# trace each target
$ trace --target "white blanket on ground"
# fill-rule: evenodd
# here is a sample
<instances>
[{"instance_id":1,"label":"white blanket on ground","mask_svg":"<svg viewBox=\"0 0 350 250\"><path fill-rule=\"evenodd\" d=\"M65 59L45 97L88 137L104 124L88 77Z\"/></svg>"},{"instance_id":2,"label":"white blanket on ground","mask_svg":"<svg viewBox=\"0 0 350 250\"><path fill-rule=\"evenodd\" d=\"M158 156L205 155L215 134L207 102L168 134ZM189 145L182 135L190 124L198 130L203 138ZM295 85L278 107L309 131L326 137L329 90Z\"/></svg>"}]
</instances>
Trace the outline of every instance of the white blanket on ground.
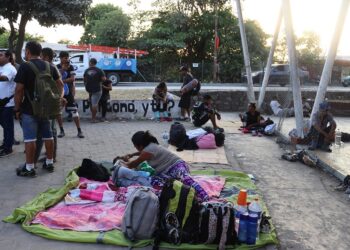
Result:
<instances>
[{"instance_id":1,"label":"white blanket on ground","mask_svg":"<svg viewBox=\"0 0 350 250\"><path fill-rule=\"evenodd\" d=\"M200 128L197 128L199 129L190 130L186 132L186 133L189 138L189 139L196 138L196 137L201 136L207 134L207 133L204 129Z\"/></svg>"}]
</instances>

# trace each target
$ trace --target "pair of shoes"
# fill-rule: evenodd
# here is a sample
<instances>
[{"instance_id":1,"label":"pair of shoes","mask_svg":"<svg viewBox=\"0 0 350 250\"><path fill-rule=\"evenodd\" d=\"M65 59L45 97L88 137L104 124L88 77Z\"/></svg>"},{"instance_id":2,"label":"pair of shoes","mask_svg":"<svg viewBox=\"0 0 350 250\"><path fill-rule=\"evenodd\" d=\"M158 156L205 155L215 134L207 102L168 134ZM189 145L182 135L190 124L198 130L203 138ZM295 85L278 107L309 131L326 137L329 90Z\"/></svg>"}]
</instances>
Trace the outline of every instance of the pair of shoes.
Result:
<instances>
[{"instance_id":1,"label":"pair of shoes","mask_svg":"<svg viewBox=\"0 0 350 250\"><path fill-rule=\"evenodd\" d=\"M47 165L46 160L43 164L42 168L45 170L46 170L51 173L54 172L54 165L52 164L48 164Z\"/></svg>"},{"instance_id":2,"label":"pair of shoes","mask_svg":"<svg viewBox=\"0 0 350 250\"><path fill-rule=\"evenodd\" d=\"M13 152L12 148L11 150L6 150L4 147L1 151L0 149L0 158L1 158L11 155Z\"/></svg>"},{"instance_id":3,"label":"pair of shoes","mask_svg":"<svg viewBox=\"0 0 350 250\"><path fill-rule=\"evenodd\" d=\"M65 136L65 132L64 131L60 131L60 133L56 136L59 138L63 138Z\"/></svg>"},{"instance_id":4,"label":"pair of shoes","mask_svg":"<svg viewBox=\"0 0 350 250\"><path fill-rule=\"evenodd\" d=\"M81 131L79 131L77 135L77 137L81 138L85 138L85 137Z\"/></svg>"},{"instance_id":5,"label":"pair of shoes","mask_svg":"<svg viewBox=\"0 0 350 250\"><path fill-rule=\"evenodd\" d=\"M17 176L28 177L36 177L36 171L33 169L32 168L29 172L26 168L26 164L24 164L22 165L16 169L16 172Z\"/></svg>"}]
</instances>

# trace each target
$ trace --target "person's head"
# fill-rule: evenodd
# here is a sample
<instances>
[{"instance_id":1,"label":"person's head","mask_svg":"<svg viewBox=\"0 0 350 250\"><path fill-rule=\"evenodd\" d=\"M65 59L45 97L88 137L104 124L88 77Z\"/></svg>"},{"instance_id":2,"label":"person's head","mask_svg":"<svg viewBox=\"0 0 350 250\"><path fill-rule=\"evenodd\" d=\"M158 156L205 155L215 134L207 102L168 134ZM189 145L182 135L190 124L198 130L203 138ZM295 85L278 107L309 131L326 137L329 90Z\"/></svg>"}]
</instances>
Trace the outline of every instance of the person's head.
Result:
<instances>
[{"instance_id":1,"label":"person's head","mask_svg":"<svg viewBox=\"0 0 350 250\"><path fill-rule=\"evenodd\" d=\"M45 48L43 48L41 54L41 56L43 60L51 63L53 60L54 56L54 52L51 48L47 47Z\"/></svg>"},{"instance_id":2,"label":"person's head","mask_svg":"<svg viewBox=\"0 0 350 250\"><path fill-rule=\"evenodd\" d=\"M319 110L321 115L324 115L325 114L329 111L330 107L329 103L327 101L323 101L323 102L319 104Z\"/></svg>"},{"instance_id":3,"label":"person's head","mask_svg":"<svg viewBox=\"0 0 350 250\"><path fill-rule=\"evenodd\" d=\"M203 97L203 102L207 104L212 104L212 100L213 101L211 96L207 94L206 93Z\"/></svg>"},{"instance_id":4,"label":"person's head","mask_svg":"<svg viewBox=\"0 0 350 250\"><path fill-rule=\"evenodd\" d=\"M26 60L30 60L33 57L40 57L42 49L42 47L39 42L34 41L30 41L26 43L25 50L25 58Z\"/></svg>"},{"instance_id":5,"label":"person's head","mask_svg":"<svg viewBox=\"0 0 350 250\"><path fill-rule=\"evenodd\" d=\"M69 63L69 53L66 51L62 51L59 53L60 63L62 64Z\"/></svg>"},{"instance_id":6,"label":"person's head","mask_svg":"<svg viewBox=\"0 0 350 250\"><path fill-rule=\"evenodd\" d=\"M0 66L2 66L8 63L13 63L13 59L12 54L9 50L3 50L1 51L0 52Z\"/></svg>"},{"instance_id":7,"label":"person's head","mask_svg":"<svg viewBox=\"0 0 350 250\"><path fill-rule=\"evenodd\" d=\"M248 110L249 112L253 112L256 111L256 104L254 103L250 103L248 106Z\"/></svg>"},{"instance_id":8,"label":"person's head","mask_svg":"<svg viewBox=\"0 0 350 250\"><path fill-rule=\"evenodd\" d=\"M131 139L133 143L135 148L139 151L141 151L151 143L154 143L159 144L158 140L148 131L138 131L133 135Z\"/></svg>"},{"instance_id":9,"label":"person's head","mask_svg":"<svg viewBox=\"0 0 350 250\"><path fill-rule=\"evenodd\" d=\"M181 66L179 70L180 74L184 76L185 75L189 72L189 70L187 66Z\"/></svg>"},{"instance_id":10,"label":"person's head","mask_svg":"<svg viewBox=\"0 0 350 250\"><path fill-rule=\"evenodd\" d=\"M165 82L160 82L157 86L158 89L162 90L166 90L167 88L167 86Z\"/></svg>"},{"instance_id":11,"label":"person's head","mask_svg":"<svg viewBox=\"0 0 350 250\"><path fill-rule=\"evenodd\" d=\"M98 61L94 58L91 58L89 61L89 66L91 67L96 66L97 62Z\"/></svg>"}]
</instances>

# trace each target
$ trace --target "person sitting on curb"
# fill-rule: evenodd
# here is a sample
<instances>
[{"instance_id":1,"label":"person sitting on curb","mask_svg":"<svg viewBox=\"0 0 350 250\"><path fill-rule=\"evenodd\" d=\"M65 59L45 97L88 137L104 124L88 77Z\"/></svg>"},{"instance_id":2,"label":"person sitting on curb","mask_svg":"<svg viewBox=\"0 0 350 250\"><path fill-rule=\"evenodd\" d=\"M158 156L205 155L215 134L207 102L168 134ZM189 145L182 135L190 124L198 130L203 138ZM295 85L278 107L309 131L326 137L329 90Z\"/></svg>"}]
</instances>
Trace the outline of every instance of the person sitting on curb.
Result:
<instances>
[{"instance_id":1,"label":"person sitting on curb","mask_svg":"<svg viewBox=\"0 0 350 250\"><path fill-rule=\"evenodd\" d=\"M160 121L172 121L171 114L167 110L167 105L170 100L171 100L171 96L167 93L167 86L165 82L160 82L156 87L152 96L152 97L156 104L156 109L154 113L155 119L155 120Z\"/></svg>"},{"instance_id":2,"label":"person sitting on curb","mask_svg":"<svg viewBox=\"0 0 350 250\"><path fill-rule=\"evenodd\" d=\"M150 182L151 186L157 186L161 187L164 185L164 181L169 178L180 180L184 185L192 186L195 190L197 198L201 201L206 201L210 198L207 193L192 177L189 171L189 167L186 162L159 144L157 139L147 131L137 131L132 137L132 142L137 151L136 153L130 154L120 157L129 170L137 168L142 162L147 161L149 165L155 169L156 175L151 177ZM128 169L123 169L125 177L130 175L124 172ZM137 157L136 159L132 160L133 157Z\"/></svg>"},{"instance_id":3,"label":"person sitting on curb","mask_svg":"<svg viewBox=\"0 0 350 250\"><path fill-rule=\"evenodd\" d=\"M313 115L311 120L312 124L309 135L311 138L311 142L309 150L314 150L318 148L323 150L327 152L333 152L330 148L331 143L335 141L335 131L337 125L333 117L329 112L330 107L329 103L325 101L319 104L319 110Z\"/></svg>"},{"instance_id":4,"label":"person sitting on curb","mask_svg":"<svg viewBox=\"0 0 350 250\"><path fill-rule=\"evenodd\" d=\"M213 107L213 101L211 96L207 94L203 96L203 101L200 105L193 108L192 115L193 113L192 118L194 126L199 127L203 126L206 123L210 120L212 123L214 130L219 130L217 131L224 132L223 128L218 127L216 122L216 118L221 121L221 116Z\"/></svg>"}]
</instances>

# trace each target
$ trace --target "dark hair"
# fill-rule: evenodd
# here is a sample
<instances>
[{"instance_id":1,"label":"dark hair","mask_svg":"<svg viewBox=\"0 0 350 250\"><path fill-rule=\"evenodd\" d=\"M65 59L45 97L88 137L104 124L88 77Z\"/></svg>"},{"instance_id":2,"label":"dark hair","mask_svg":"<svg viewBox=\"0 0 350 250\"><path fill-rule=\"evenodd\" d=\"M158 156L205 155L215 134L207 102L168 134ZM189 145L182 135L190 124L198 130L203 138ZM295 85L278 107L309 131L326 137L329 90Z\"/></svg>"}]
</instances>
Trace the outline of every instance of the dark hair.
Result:
<instances>
[{"instance_id":1,"label":"dark hair","mask_svg":"<svg viewBox=\"0 0 350 250\"><path fill-rule=\"evenodd\" d=\"M150 143L154 143L159 144L158 140L148 131L138 131L133 135L131 139L134 145L137 146L141 146L144 148L150 144Z\"/></svg>"},{"instance_id":2,"label":"dark hair","mask_svg":"<svg viewBox=\"0 0 350 250\"><path fill-rule=\"evenodd\" d=\"M95 58L91 58L89 61L90 64L95 65L97 64L97 60Z\"/></svg>"},{"instance_id":3,"label":"dark hair","mask_svg":"<svg viewBox=\"0 0 350 250\"><path fill-rule=\"evenodd\" d=\"M203 100L212 100L212 98L209 94L205 94L203 97Z\"/></svg>"},{"instance_id":4,"label":"dark hair","mask_svg":"<svg viewBox=\"0 0 350 250\"><path fill-rule=\"evenodd\" d=\"M249 106L254 107L252 108L256 109L256 104L254 103L249 103Z\"/></svg>"},{"instance_id":5,"label":"dark hair","mask_svg":"<svg viewBox=\"0 0 350 250\"><path fill-rule=\"evenodd\" d=\"M3 52L5 56L5 57L9 58L9 62L12 64L14 64L13 55L11 51L9 50L1 50L0 52Z\"/></svg>"},{"instance_id":6,"label":"dark hair","mask_svg":"<svg viewBox=\"0 0 350 250\"><path fill-rule=\"evenodd\" d=\"M30 41L26 43L25 49L30 50L28 51L32 54L30 55L36 56L40 56L42 49L42 48L41 44L35 41Z\"/></svg>"},{"instance_id":7,"label":"dark hair","mask_svg":"<svg viewBox=\"0 0 350 250\"><path fill-rule=\"evenodd\" d=\"M157 86L157 88L162 89L168 88L167 87L167 86L165 82L160 82Z\"/></svg>"},{"instance_id":8,"label":"dark hair","mask_svg":"<svg viewBox=\"0 0 350 250\"><path fill-rule=\"evenodd\" d=\"M42 49L42 53L41 51L43 57L48 57L49 60L52 61L54 56L54 52L51 48L47 47L46 47Z\"/></svg>"},{"instance_id":9,"label":"dark hair","mask_svg":"<svg viewBox=\"0 0 350 250\"><path fill-rule=\"evenodd\" d=\"M69 53L66 51L61 51L59 54L59 58L69 57Z\"/></svg>"}]
</instances>

